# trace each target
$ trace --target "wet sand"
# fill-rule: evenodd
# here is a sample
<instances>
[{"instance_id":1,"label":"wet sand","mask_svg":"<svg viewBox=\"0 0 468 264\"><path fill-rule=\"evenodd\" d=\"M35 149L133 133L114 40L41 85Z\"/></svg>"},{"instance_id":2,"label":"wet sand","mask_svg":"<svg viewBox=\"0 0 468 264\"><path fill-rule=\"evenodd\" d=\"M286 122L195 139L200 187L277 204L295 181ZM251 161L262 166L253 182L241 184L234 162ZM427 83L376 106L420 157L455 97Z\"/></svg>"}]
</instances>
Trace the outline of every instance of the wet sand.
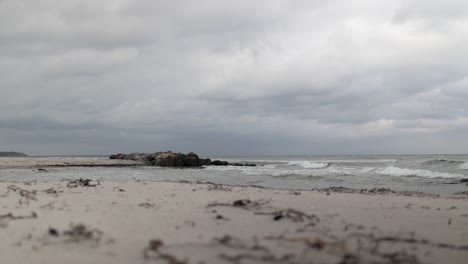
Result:
<instances>
[{"instance_id":1,"label":"wet sand","mask_svg":"<svg viewBox=\"0 0 468 264\"><path fill-rule=\"evenodd\" d=\"M376 193L366 194L331 191L298 191L274 190L251 187L233 187L211 184L175 182L149 182L133 181L125 182L66 181L58 182L0 183L0 263L240 263L465 263L468 258L468 196L452 197L438 197L427 195L409 196L405 195Z\"/></svg>"},{"instance_id":2,"label":"wet sand","mask_svg":"<svg viewBox=\"0 0 468 264\"><path fill-rule=\"evenodd\" d=\"M97 159L89 158L44 158L22 157L14 158L0 157L0 169L25 168L35 168L60 167L115 167L134 166L138 166L143 165L141 162L128 160L113 160L101 158Z\"/></svg>"}]
</instances>

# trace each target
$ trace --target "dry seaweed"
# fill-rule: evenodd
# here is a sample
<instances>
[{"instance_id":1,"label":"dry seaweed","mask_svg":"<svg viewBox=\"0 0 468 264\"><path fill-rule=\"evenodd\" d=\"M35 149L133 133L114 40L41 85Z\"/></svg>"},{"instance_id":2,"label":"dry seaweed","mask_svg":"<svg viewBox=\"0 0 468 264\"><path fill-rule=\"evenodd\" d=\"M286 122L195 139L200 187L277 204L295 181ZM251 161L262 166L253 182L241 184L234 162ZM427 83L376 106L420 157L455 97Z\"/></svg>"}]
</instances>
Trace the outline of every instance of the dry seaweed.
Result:
<instances>
[{"instance_id":1,"label":"dry seaweed","mask_svg":"<svg viewBox=\"0 0 468 264\"><path fill-rule=\"evenodd\" d=\"M257 255L245 253L244 254L230 255L225 254L221 254L218 256L222 259L235 264L242 263L242 261L253 261L257 262L274 263L285 263L295 257L293 254L288 254L281 257L277 257L274 255L270 253L262 255Z\"/></svg>"},{"instance_id":2,"label":"dry seaweed","mask_svg":"<svg viewBox=\"0 0 468 264\"><path fill-rule=\"evenodd\" d=\"M140 203L139 206L145 208L151 208L155 206L155 204L147 202L143 202L145 203Z\"/></svg>"},{"instance_id":3,"label":"dry seaweed","mask_svg":"<svg viewBox=\"0 0 468 264\"><path fill-rule=\"evenodd\" d=\"M294 222L310 222L319 223L320 219L315 215L310 215L295 209L288 208L288 209L272 212L256 212L256 214L263 215L272 215L274 221L278 221L282 219L288 219Z\"/></svg>"},{"instance_id":4,"label":"dry seaweed","mask_svg":"<svg viewBox=\"0 0 468 264\"><path fill-rule=\"evenodd\" d=\"M29 190L21 188L15 185L11 185L7 187L7 195L10 191L19 193L21 197L25 198L27 200L32 200L37 201L36 194L37 196L37 191L35 190Z\"/></svg>"},{"instance_id":5,"label":"dry seaweed","mask_svg":"<svg viewBox=\"0 0 468 264\"><path fill-rule=\"evenodd\" d=\"M229 187L221 184L216 184L212 183L208 185L207 190L210 191L231 191L233 190Z\"/></svg>"},{"instance_id":6,"label":"dry seaweed","mask_svg":"<svg viewBox=\"0 0 468 264\"><path fill-rule=\"evenodd\" d=\"M370 195L382 195L391 194L405 196L430 197L432 197L436 198L441 196L439 194L435 194L413 191L395 191L388 188L383 188L361 189L357 189L342 187L327 187L329 188L315 189L321 192L324 192L328 194L331 192L342 193L356 193Z\"/></svg>"},{"instance_id":7,"label":"dry seaweed","mask_svg":"<svg viewBox=\"0 0 468 264\"><path fill-rule=\"evenodd\" d=\"M208 204L207 206L208 208L213 207L224 206L229 207L233 207L247 209L256 209L260 208L264 205L268 204L271 201L267 200L264 200L252 201L248 199L238 199L240 200L236 200L231 203L221 203L217 202Z\"/></svg>"},{"instance_id":8,"label":"dry seaweed","mask_svg":"<svg viewBox=\"0 0 468 264\"><path fill-rule=\"evenodd\" d=\"M0 219L16 220L21 219L33 219L37 218L37 214L34 212L33 212L29 215L24 215L16 216L11 213L6 214L4 215L0 215Z\"/></svg>"},{"instance_id":9,"label":"dry seaweed","mask_svg":"<svg viewBox=\"0 0 468 264\"><path fill-rule=\"evenodd\" d=\"M225 234L223 237L219 238L215 238L214 241L223 246L231 248L238 249L254 251L258 251L269 252L270 250L266 247L259 245L258 241L255 237L252 245L248 245L245 241L241 241L240 239L232 237L232 236Z\"/></svg>"},{"instance_id":10,"label":"dry seaweed","mask_svg":"<svg viewBox=\"0 0 468 264\"><path fill-rule=\"evenodd\" d=\"M164 242L162 240L156 239L154 240L150 240L148 245L143 251L143 255L145 259L161 259L167 261L168 264L188 264L188 260L186 259L181 260L176 257L176 256L169 254L161 252L160 249L164 246Z\"/></svg>"},{"instance_id":11,"label":"dry seaweed","mask_svg":"<svg viewBox=\"0 0 468 264\"><path fill-rule=\"evenodd\" d=\"M62 232L61 232L54 228L49 228L48 233L51 236L57 237L62 236L66 238L66 242L92 241L99 242L103 233L100 230L96 229L91 229L87 227L83 224L71 224L69 229Z\"/></svg>"},{"instance_id":12,"label":"dry seaweed","mask_svg":"<svg viewBox=\"0 0 468 264\"><path fill-rule=\"evenodd\" d=\"M101 184L100 183L98 180L97 183L92 184L93 180L89 179L83 179L79 178L81 179L69 181L67 184L68 189L69 188L84 187L95 187Z\"/></svg>"}]
</instances>

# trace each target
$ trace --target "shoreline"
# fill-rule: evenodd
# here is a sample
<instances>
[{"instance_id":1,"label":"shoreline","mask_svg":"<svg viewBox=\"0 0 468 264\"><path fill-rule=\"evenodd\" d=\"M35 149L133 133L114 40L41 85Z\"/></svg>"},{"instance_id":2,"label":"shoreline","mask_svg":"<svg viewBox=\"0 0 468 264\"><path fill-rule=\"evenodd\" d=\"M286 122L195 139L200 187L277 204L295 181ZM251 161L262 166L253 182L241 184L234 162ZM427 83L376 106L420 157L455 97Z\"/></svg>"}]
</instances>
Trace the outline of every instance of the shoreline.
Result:
<instances>
[{"instance_id":1,"label":"shoreline","mask_svg":"<svg viewBox=\"0 0 468 264\"><path fill-rule=\"evenodd\" d=\"M139 161L99 158L49 158L27 157L14 157L10 158L0 157L0 170L6 170L10 169L15 170L29 169L33 170L37 173L45 173L50 172L56 169L90 168L143 168L148 167L144 163ZM196 182L203 182L215 184L222 184L232 186L245 186L276 190L295 190L299 191L314 190L325 192L360 193L367 194L393 194L405 196L432 196L455 197L459 199L463 199L468 196L468 192L463 188L459 188L453 192L416 190L394 189L390 186L386 187L371 187L367 186L363 188L343 185L335 185L323 187L299 188L281 188L281 186L271 187L252 184L248 185L244 183L238 184L231 184L224 182L209 182L209 178L208 181L204 180L196 180ZM195 169L200 170L207 169L204 167L192 167L188 168L180 167L167 167L163 169L173 170L176 176L178 170L187 170ZM30 175L25 181L33 181L34 178ZM165 179L159 179L158 182L173 181ZM6 181L11 181L14 179L10 176ZM84 175L81 177L85 178L90 176ZM190 180L178 180L190 182ZM461 186L464 183L456 183ZM57 178L52 180L58 180Z\"/></svg>"},{"instance_id":2,"label":"shoreline","mask_svg":"<svg viewBox=\"0 0 468 264\"><path fill-rule=\"evenodd\" d=\"M102 158L49 158L27 157L0 157L0 169L30 169L49 168L64 167L62 168L71 167L122 167L141 166L145 166L142 162L126 160L113 160Z\"/></svg>"},{"instance_id":3,"label":"shoreline","mask_svg":"<svg viewBox=\"0 0 468 264\"><path fill-rule=\"evenodd\" d=\"M465 200L440 197L401 196L390 193L383 195L335 192L321 192L316 190L298 191L184 182L106 181L63 181L59 182L0 182L0 235L5 238L0 242L0 260L4 263L178 263L316 263L452 263L464 263L468 255L468 204Z\"/></svg>"}]
</instances>

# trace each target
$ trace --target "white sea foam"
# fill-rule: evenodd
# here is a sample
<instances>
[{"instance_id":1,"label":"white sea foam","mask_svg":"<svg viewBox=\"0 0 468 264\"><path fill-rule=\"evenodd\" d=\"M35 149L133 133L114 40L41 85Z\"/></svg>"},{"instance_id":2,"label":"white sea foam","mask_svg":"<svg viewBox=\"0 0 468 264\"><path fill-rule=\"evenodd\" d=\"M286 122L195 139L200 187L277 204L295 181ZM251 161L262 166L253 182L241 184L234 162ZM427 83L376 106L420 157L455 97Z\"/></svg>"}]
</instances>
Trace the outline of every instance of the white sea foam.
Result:
<instances>
[{"instance_id":1,"label":"white sea foam","mask_svg":"<svg viewBox=\"0 0 468 264\"><path fill-rule=\"evenodd\" d=\"M293 166L298 166L307 169L318 169L325 168L329 166L329 163L319 163L307 161L290 161L288 164L288 165Z\"/></svg>"},{"instance_id":2,"label":"white sea foam","mask_svg":"<svg viewBox=\"0 0 468 264\"><path fill-rule=\"evenodd\" d=\"M464 176L459 174L454 174L442 172L438 172L426 170L416 169L407 169L391 166L384 169L379 170L378 173L381 174L385 175L401 177L408 176L413 176L429 178L461 178Z\"/></svg>"},{"instance_id":3,"label":"white sea foam","mask_svg":"<svg viewBox=\"0 0 468 264\"><path fill-rule=\"evenodd\" d=\"M241 173L245 175L254 176L258 175L265 176L279 177L302 176L324 176L328 177L331 175L339 175L343 176L350 175L356 175L365 174L377 170L373 167L366 167L358 168L348 167L330 166L329 164L325 163L310 165L312 164L305 164L302 162L297 161L287 165L273 164L253 167L245 166L247 167L229 166L207 166L205 169L210 171L237 172ZM294 164L300 164L298 165L292 165ZM306 166L299 166L304 165Z\"/></svg>"},{"instance_id":4,"label":"white sea foam","mask_svg":"<svg viewBox=\"0 0 468 264\"><path fill-rule=\"evenodd\" d=\"M459 168L464 170L468 170L468 162L465 162L461 164L460 163Z\"/></svg>"}]
</instances>

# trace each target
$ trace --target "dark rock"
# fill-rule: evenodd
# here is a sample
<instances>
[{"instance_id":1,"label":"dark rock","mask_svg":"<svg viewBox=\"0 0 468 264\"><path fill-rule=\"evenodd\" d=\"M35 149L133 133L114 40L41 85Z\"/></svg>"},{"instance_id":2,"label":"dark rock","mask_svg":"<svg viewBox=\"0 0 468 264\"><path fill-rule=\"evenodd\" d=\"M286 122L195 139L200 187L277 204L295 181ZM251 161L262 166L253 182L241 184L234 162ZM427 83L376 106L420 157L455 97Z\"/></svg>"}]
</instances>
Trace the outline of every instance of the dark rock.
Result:
<instances>
[{"instance_id":1,"label":"dark rock","mask_svg":"<svg viewBox=\"0 0 468 264\"><path fill-rule=\"evenodd\" d=\"M185 167L194 167L199 166L199 156L196 154L192 152L189 152L184 159L184 163L183 161Z\"/></svg>"},{"instance_id":2,"label":"dark rock","mask_svg":"<svg viewBox=\"0 0 468 264\"><path fill-rule=\"evenodd\" d=\"M177 155L176 154L171 152L166 152L168 153L163 153L159 154L156 158L156 164L159 166L168 167L172 167L176 166Z\"/></svg>"},{"instance_id":3,"label":"dark rock","mask_svg":"<svg viewBox=\"0 0 468 264\"><path fill-rule=\"evenodd\" d=\"M248 166L253 167L258 166L255 164L249 163L245 163L244 166Z\"/></svg>"},{"instance_id":4,"label":"dark rock","mask_svg":"<svg viewBox=\"0 0 468 264\"><path fill-rule=\"evenodd\" d=\"M146 154L144 160L145 160L145 164L150 165L154 163L156 159L156 157L160 154L162 153L153 153L151 154Z\"/></svg>"},{"instance_id":5,"label":"dark rock","mask_svg":"<svg viewBox=\"0 0 468 264\"><path fill-rule=\"evenodd\" d=\"M199 162L198 155L197 157L191 156L187 156L184 160L184 166L189 167L194 167L198 166Z\"/></svg>"},{"instance_id":6,"label":"dark rock","mask_svg":"<svg viewBox=\"0 0 468 264\"><path fill-rule=\"evenodd\" d=\"M198 161L199 166L207 166L211 165L211 161L212 163L211 159L199 159L199 163Z\"/></svg>"},{"instance_id":7,"label":"dark rock","mask_svg":"<svg viewBox=\"0 0 468 264\"><path fill-rule=\"evenodd\" d=\"M226 166L230 164L226 161L216 160L214 161L213 162L212 160L211 165L218 166Z\"/></svg>"},{"instance_id":8,"label":"dark rock","mask_svg":"<svg viewBox=\"0 0 468 264\"><path fill-rule=\"evenodd\" d=\"M177 167L190 167L211 166L209 165L218 166L226 166L230 165L229 162L219 160L211 161L211 159L202 159L195 153L191 152L187 154L179 153L174 153L170 151L165 152L147 153L138 153L122 154L122 153L110 155L108 159L116 159L127 160L140 161L149 166ZM233 166L257 166L254 164L248 164L234 163Z\"/></svg>"},{"instance_id":9,"label":"dark rock","mask_svg":"<svg viewBox=\"0 0 468 264\"><path fill-rule=\"evenodd\" d=\"M145 159L147 155L143 153L131 153L127 155L125 155L124 159L126 160L141 161L145 161Z\"/></svg>"},{"instance_id":10,"label":"dark rock","mask_svg":"<svg viewBox=\"0 0 468 264\"><path fill-rule=\"evenodd\" d=\"M197 159L199 159L199 156L195 153L191 152L187 154L187 157L193 157Z\"/></svg>"},{"instance_id":11,"label":"dark rock","mask_svg":"<svg viewBox=\"0 0 468 264\"><path fill-rule=\"evenodd\" d=\"M119 160L125 159L126 155L121 153L118 154L110 155L110 157L108 158L113 159L121 159Z\"/></svg>"},{"instance_id":12,"label":"dark rock","mask_svg":"<svg viewBox=\"0 0 468 264\"><path fill-rule=\"evenodd\" d=\"M460 183L468 183L468 178L464 178L460 180Z\"/></svg>"},{"instance_id":13,"label":"dark rock","mask_svg":"<svg viewBox=\"0 0 468 264\"><path fill-rule=\"evenodd\" d=\"M219 166L223 165L221 164L223 163L219 160L216 160L212 161L210 165Z\"/></svg>"},{"instance_id":14,"label":"dark rock","mask_svg":"<svg viewBox=\"0 0 468 264\"><path fill-rule=\"evenodd\" d=\"M176 155L176 162L175 166L180 167L184 167L184 163L186 156L187 155L179 153L177 154Z\"/></svg>"}]
</instances>

